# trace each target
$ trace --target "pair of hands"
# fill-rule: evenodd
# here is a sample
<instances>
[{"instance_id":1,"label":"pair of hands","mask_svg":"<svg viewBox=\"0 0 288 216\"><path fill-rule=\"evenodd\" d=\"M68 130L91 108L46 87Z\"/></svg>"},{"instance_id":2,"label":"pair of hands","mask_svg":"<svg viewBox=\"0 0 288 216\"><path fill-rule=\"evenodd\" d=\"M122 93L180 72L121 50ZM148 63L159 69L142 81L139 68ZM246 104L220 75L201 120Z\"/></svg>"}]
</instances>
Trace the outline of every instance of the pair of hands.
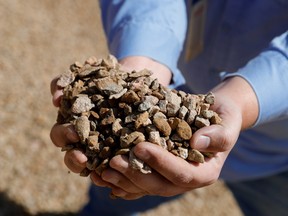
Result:
<instances>
[{"instance_id":1,"label":"pair of hands","mask_svg":"<svg viewBox=\"0 0 288 216\"><path fill-rule=\"evenodd\" d=\"M128 157L121 155L115 156L110 161L110 167L99 176L94 172L90 173L90 178L95 185L103 187L111 187L113 195L129 200L136 199L146 195L172 196L214 183L218 178L224 163L229 153L233 147L238 137L241 130L250 126L255 122L258 115L258 106L256 97L250 85L243 79L239 77L233 77L226 80L212 90L216 97L216 102L211 108L219 114L222 119L222 124L202 128L195 132L190 141L190 146L200 151L214 153L214 157L208 159L202 164L188 162L178 157L163 149L159 146L148 142L140 143L135 147L134 152L136 156L150 166L154 171L150 174L143 174L135 170L129 166ZM158 73L153 74L163 85L167 85L170 81L171 77L171 72L163 65L150 59L143 57L129 57L120 61L124 69L140 69L147 68ZM74 130L72 125L66 124L62 125L56 124L52 127L50 136L53 143L58 147L62 147L70 143L78 142L79 138ZM71 150L65 153L64 161L66 165L72 172L79 173L85 168L87 159L85 155L78 150ZM62 89L56 87L57 77L51 83L51 91L53 98L53 104L59 108L62 93Z\"/></svg>"}]
</instances>

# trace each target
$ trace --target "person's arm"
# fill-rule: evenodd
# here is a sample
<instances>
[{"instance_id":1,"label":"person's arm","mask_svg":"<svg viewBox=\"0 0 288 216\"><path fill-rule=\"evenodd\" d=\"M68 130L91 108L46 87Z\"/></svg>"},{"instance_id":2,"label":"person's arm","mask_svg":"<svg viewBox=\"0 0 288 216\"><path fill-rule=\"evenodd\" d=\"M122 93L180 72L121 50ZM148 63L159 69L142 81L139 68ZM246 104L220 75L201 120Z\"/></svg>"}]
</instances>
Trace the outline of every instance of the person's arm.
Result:
<instances>
[{"instance_id":1,"label":"person's arm","mask_svg":"<svg viewBox=\"0 0 288 216\"><path fill-rule=\"evenodd\" d=\"M241 77L247 81L253 89L257 97L258 102L259 106L259 115L254 125L256 125L271 121L282 118L287 118L288 116L288 44L288 31L279 36L273 39L268 48L266 49L242 68L237 71L236 73L226 74L224 78L237 76Z\"/></svg>"},{"instance_id":2,"label":"person's arm","mask_svg":"<svg viewBox=\"0 0 288 216\"><path fill-rule=\"evenodd\" d=\"M164 84L171 83L170 88L184 83L184 79L177 67L178 60L185 38L187 23L186 6L184 0L177 1L173 0L150 1L142 0L109 1L103 0L100 3L102 15L102 20L109 48L110 53L116 56L121 62L129 57L136 57L148 58L156 62L161 63L161 67L165 67L172 72L172 77L168 73L162 74L162 70L154 69L152 72L162 81L163 77L173 78L171 81L164 80ZM144 64L140 64L140 66L149 67L149 63L147 62ZM133 67L140 68L130 59Z\"/></svg>"}]
</instances>

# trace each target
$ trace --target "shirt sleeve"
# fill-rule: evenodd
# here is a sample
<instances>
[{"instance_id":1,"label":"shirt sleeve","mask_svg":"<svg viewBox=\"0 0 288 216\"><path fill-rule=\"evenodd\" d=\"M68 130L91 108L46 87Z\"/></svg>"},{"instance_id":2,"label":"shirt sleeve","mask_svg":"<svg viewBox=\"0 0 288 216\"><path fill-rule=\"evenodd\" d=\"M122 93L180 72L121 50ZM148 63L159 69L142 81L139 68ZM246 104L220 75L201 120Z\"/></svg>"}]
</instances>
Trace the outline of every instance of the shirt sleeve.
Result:
<instances>
[{"instance_id":1,"label":"shirt sleeve","mask_svg":"<svg viewBox=\"0 0 288 216\"><path fill-rule=\"evenodd\" d=\"M177 66L179 56L182 49L185 38L187 22L186 8L185 1L165 0L158 1L152 0L108 0L102 0L100 3L102 15L102 21L110 52L119 59L129 56L145 56L153 59L165 65L171 70L173 77L171 87L175 87L184 83L184 79Z\"/></svg>"},{"instance_id":2,"label":"shirt sleeve","mask_svg":"<svg viewBox=\"0 0 288 216\"><path fill-rule=\"evenodd\" d=\"M248 64L234 73L226 73L223 77L224 79L228 77L235 76L239 76L245 79L252 87L256 94L258 100L259 108L259 115L257 121L254 125L257 125L277 119L288 118L288 31L273 39L268 48L263 51L255 58L248 62Z\"/></svg>"}]
</instances>

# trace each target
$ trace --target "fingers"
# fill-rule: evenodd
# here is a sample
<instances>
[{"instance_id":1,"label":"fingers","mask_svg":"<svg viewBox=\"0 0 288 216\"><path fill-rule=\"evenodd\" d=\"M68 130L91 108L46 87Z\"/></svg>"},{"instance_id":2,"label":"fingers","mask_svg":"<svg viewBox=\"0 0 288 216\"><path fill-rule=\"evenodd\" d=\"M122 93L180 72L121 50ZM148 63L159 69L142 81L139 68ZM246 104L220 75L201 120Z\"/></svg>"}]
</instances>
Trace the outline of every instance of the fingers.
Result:
<instances>
[{"instance_id":1,"label":"fingers","mask_svg":"<svg viewBox=\"0 0 288 216\"><path fill-rule=\"evenodd\" d=\"M96 185L100 187L107 187L111 188L112 186L112 184L108 183L110 182L105 181L95 172L91 172L90 177L91 181Z\"/></svg>"},{"instance_id":2,"label":"fingers","mask_svg":"<svg viewBox=\"0 0 288 216\"><path fill-rule=\"evenodd\" d=\"M229 151L232 149L238 138L240 132L241 124L241 120L236 118L234 114L228 113L224 113L226 114L222 114L222 121L220 125L212 125L208 127L204 127L196 131L193 135L190 141L190 145L191 147L203 152L211 152L213 153Z\"/></svg>"},{"instance_id":3,"label":"fingers","mask_svg":"<svg viewBox=\"0 0 288 216\"><path fill-rule=\"evenodd\" d=\"M107 170L102 173L102 180L99 176L93 181L97 185L111 187L114 195L119 196L125 199L133 199L146 195L150 195L171 196L183 193L187 191L214 183L218 179L220 171L226 158L227 154L219 153L214 157L202 164L190 163L174 155L154 144L148 143L140 143L133 149L136 156L150 166L153 170L151 174L144 174L130 167L127 157L118 155L112 158L109 164L111 169Z\"/></svg>"},{"instance_id":4,"label":"fingers","mask_svg":"<svg viewBox=\"0 0 288 216\"><path fill-rule=\"evenodd\" d=\"M147 194L141 190L141 189L136 186L128 179L125 176L118 172L112 169L108 169L104 171L103 172L101 176L100 176L94 172L91 173L90 176L91 179L94 184L101 187L108 187L112 189L112 197L120 197L123 199L128 200L132 200L137 199Z\"/></svg>"},{"instance_id":5,"label":"fingers","mask_svg":"<svg viewBox=\"0 0 288 216\"><path fill-rule=\"evenodd\" d=\"M87 157L79 150L69 150L71 151L67 151L64 157L64 162L67 167L73 172L75 173L79 173L86 167Z\"/></svg>"},{"instance_id":6,"label":"fingers","mask_svg":"<svg viewBox=\"0 0 288 216\"><path fill-rule=\"evenodd\" d=\"M74 143L79 141L79 138L72 125L70 124L55 124L52 128L50 134L51 141L58 147L63 147L70 143ZM64 160L65 165L73 172L75 173L79 173L86 167L87 157L79 150L70 150L65 153ZM57 77L52 80L50 85L50 89L52 96L52 101L54 105L54 106L58 107L60 106L61 96L63 95L62 88L56 85L59 78L60 77Z\"/></svg>"},{"instance_id":7,"label":"fingers","mask_svg":"<svg viewBox=\"0 0 288 216\"><path fill-rule=\"evenodd\" d=\"M58 147L63 147L67 145L67 144L74 143L79 141L79 138L72 125L70 124L55 124L52 128L50 133L50 137L53 143ZM64 162L69 169L73 172L76 173L80 173L86 166L87 157L80 151L78 150L69 150L71 151L67 151L64 158Z\"/></svg>"},{"instance_id":8,"label":"fingers","mask_svg":"<svg viewBox=\"0 0 288 216\"><path fill-rule=\"evenodd\" d=\"M61 102L61 98L63 94L62 89L57 89L52 96L52 102L55 107L59 107Z\"/></svg>"},{"instance_id":9,"label":"fingers","mask_svg":"<svg viewBox=\"0 0 288 216\"><path fill-rule=\"evenodd\" d=\"M139 143L134 150L135 155L146 163L155 170L162 176L167 179L179 188L180 187L185 188L190 190L196 188L211 184L217 180L225 159L225 155L217 155L213 158L209 159L203 163L190 163L186 161L179 157L177 157L167 151L156 145L148 143Z\"/></svg>"},{"instance_id":10,"label":"fingers","mask_svg":"<svg viewBox=\"0 0 288 216\"><path fill-rule=\"evenodd\" d=\"M68 144L72 142L78 142L79 140L79 138L72 125L70 124L55 124L52 128L50 134L51 141L58 147L63 147Z\"/></svg>"},{"instance_id":11,"label":"fingers","mask_svg":"<svg viewBox=\"0 0 288 216\"><path fill-rule=\"evenodd\" d=\"M131 191L135 193L141 192L137 194L145 194L166 196L170 196L182 193L187 191L187 188L174 184L164 177L157 172L159 170L152 171L152 174L142 174L141 172L130 167L127 158L126 159L122 156L117 156L112 158L110 162L110 166L114 169L121 173L126 177L121 180L118 179L116 181L109 179L105 179L109 182L116 186L120 187L126 191ZM133 184L125 184L126 179L130 179L128 180ZM155 144L149 144L155 146ZM123 182L121 185L122 180Z\"/></svg>"},{"instance_id":12,"label":"fingers","mask_svg":"<svg viewBox=\"0 0 288 216\"><path fill-rule=\"evenodd\" d=\"M56 77L51 81L50 86L50 91L52 95L53 95L55 91L56 91L58 87L57 86L57 82L59 78L59 76Z\"/></svg>"},{"instance_id":13,"label":"fingers","mask_svg":"<svg viewBox=\"0 0 288 216\"><path fill-rule=\"evenodd\" d=\"M127 189L127 192L132 193L138 193L142 191L137 187L132 184L129 179L128 179L120 173L112 169L108 169L104 171L103 172L101 176L103 180L108 182L114 185L117 185L118 187Z\"/></svg>"}]
</instances>

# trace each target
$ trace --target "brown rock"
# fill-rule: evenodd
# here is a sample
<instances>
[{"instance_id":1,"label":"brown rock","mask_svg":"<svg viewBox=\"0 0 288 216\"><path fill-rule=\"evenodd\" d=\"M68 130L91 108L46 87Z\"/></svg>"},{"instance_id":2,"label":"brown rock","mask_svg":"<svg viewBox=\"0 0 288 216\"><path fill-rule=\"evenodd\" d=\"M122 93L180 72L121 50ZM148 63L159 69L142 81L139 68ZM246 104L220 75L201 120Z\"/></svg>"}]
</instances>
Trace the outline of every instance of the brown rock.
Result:
<instances>
[{"instance_id":1,"label":"brown rock","mask_svg":"<svg viewBox=\"0 0 288 216\"><path fill-rule=\"evenodd\" d=\"M140 142L141 142L145 141L145 137L143 133L136 131L133 132L127 135L123 136L120 137L120 145L122 148L126 148L129 147L134 144L135 145L139 143Z\"/></svg>"},{"instance_id":2,"label":"brown rock","mask_svg":"<svg viewBox=\"0 0 288 216\"><path fill-rule=\"evenodd\" d=\"M60 77L57 82L57 86L64 88L65 87L72 83L75 79L75 75L70 71L66 71L68 72L63 73Z\"/></svg>"},{"instance_id":3,"label":"brown rock","mask_svg":"<svg viewBox=\"0 0 288 216\"><path fill-rule=\"evenodd\" d=\"M204 126L209 126L210 124L210 123L209 119L204 118L199 116L197 116L195 120L195 126L199 128L206 127Z\"/></svg>"},{"instance_id":4,"label":"brown rock","mask_svg":"<svg viewBox=\"0 0 288 216\"><path fill-rule=\"evenodd\" d=\"M167 119L156 117L156 119L154 114L153 123L164 136L169 136L171 133L171 128L168 122L167 123Z\"/></svg>"},{"instance_id":5,"label":"brown rock","mask_svg":"<svg viewBox=\"0 0 288 216\"><path fill-rule=\"evenodd\" d=\"M92 103L90 97L89 99L87 95L79 95L76 99L72 105L71 110L73 113L78 114L90 111L90 109L92 109L95 105Z\"/></svg>"},{"instance_id":6,"label":"brown rock","mask_svg":"<svg viewBox=\"0 0 288 216\"><path fill-rule=\"evenodd\" d=\"M177 126L176 129L176 131L180 138L182 138L184 140L190 140L190 139L192 136L192 131L190 127L186 121L182 120L181 120Z\"/></svg>"},{"instance_id":7,"label":"brown rock","mask_svg":"<svg viewBox=\"0 0 288 216\"><path fill-rule=\"evenodd\" d=\"M149 114L146 110L145 112L141 113L138 115L137 116L135 122L135 129L138 129L143 126L146 126L152 123L150 119L149 118Z\"/></svg>"},{"instance_id":8,"label":"brown rock","mask_svg":"<svg viewBox=\"0 0 288 216\"><path fill-rule=\"evenodd\" d=\"M188 154L188 158L186 158L190 161L196 162L199 163L204 163L204 157L202 153L195 149L189 149Z\"/></svg>"},{"instance_id":9,"label":"brown rock","mask_svg":"<svg viewBox=\"0 0 288 216\"><path fill-rule=\"evenodd\" d=\"M89 137L90 127L90 121L89 121L87 116L82 116L78 118L77 117L75 124L75 129L79 136L81 143L85 143L86 139Z\"/></svg>"},{"instance_id":10,"label":"brown rock","mask_svg":"<svg viewBox=\"0 0 288 216\"><path fill-rule=\"evenodd\" d=\"M142 173L144 174L148 174L152 172L151 168L144 163L143 161L136 157L133 151L133 148L132 148L129 153L129 164L133 169L138 170Z\"/></svg>"}]
</instances>

